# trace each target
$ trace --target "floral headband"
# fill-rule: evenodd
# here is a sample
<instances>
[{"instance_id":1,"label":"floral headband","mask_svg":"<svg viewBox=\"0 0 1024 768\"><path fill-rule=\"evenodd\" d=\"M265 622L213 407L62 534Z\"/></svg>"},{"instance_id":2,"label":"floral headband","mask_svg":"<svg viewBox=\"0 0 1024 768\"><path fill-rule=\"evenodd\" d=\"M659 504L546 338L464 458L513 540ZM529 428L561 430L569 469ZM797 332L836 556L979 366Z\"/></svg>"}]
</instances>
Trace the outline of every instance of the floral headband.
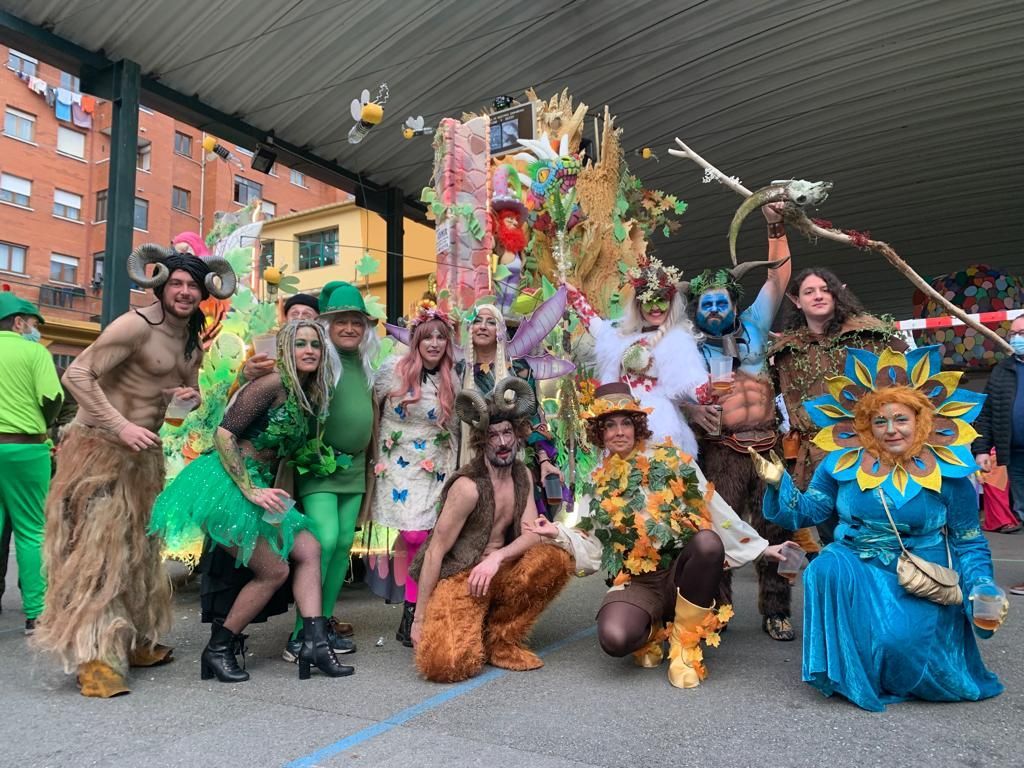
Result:
<instances>
[{"instance_id":1,"label":"floral headband","mask_svg":"<svg viewBox=\"0 0 1024 768\"><path fill-rule=\"evenodd\" d=\"M453 321L449 315L438 307L436 303L428 299L424 299L418 304L415 316L413 317L408 326L410 331L415 330L417 326L424 322L431 320L438 320L442 322L450 329L454 329Z\"/></svg>"},{"instance_id":2,"label":"floral headband","mask_svg":"<svg viewBox=\"0 0 1024 768\"><path fill-rule=\"evenodd\" d=\"M630 269L626 273L627 279L635 291L636 297L641 303L655 301L660 299L671 300L677 292L677 285L681 279L681 274L677 267L665 267L660 260L655 257L650 257L646 262Z\"/></svg>"}]
</instances>

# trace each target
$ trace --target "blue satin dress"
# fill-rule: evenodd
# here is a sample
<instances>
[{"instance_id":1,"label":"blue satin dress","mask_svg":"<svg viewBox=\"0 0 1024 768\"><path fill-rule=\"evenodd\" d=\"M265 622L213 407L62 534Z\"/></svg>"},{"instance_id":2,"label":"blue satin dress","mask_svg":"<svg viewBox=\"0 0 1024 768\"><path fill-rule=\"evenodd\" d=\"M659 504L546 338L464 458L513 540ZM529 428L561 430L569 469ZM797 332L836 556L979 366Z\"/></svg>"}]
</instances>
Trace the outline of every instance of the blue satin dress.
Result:
<instances>
[{"instance_id":1,"label":"blue satin dress","mask_svg":"<svg viewBox=\"0 0 1024 768\"><path fill-rule=\"evenodd\" d=\"M960 574L966 604L944 607L909 594L897 583L896 566L900 550L877 491L862 491L854 481L840 482L822 465L816 472L806 492L800 493L786 473L779 488L767 487L762 508L766 519L790 530L818 524L837 511L840 519L835 542L824 549L804 572L803 679L828 696L836 692L868 711L883 711L888 704L915 698L933 701L974 701L998 695L1004 689L997 677L984 666L974 635L990 637L991 633L973 627L966 598L976 584L993 580L992 562L988 545L979 527L977 498L968 478L943 478L941 492L923 490L898 509L887 495L888 506L907 548L918 556L946 566L948 557L941 528L948 526L953 566Z\"/></svg>"}]
</instances>

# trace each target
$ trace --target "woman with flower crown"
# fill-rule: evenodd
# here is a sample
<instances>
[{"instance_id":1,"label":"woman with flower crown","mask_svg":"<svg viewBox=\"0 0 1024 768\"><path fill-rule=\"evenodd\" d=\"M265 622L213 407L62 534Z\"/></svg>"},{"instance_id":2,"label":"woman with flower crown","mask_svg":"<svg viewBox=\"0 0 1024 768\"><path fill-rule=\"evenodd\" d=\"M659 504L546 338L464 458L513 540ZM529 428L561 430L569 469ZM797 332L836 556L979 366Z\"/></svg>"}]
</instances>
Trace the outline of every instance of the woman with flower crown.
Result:
<instances>
[{"instance_id":1,"label":"woman with flower crown","mask_svg":"<svg viewBox=\"0 0 1024 768\"><path fill-rule=\"evenodd\" d=\"M374 396L381 405L378 438L379 456L374 468L375 479L372 518L375 523L397 529L406 549L405 565L409 565L435 525L438 513L438 504L446 479L456 468L456 449L454 407L457 380L454 368L454 328L450 317L429 301L423 301L409 326L410 334L408 349L385 360L374 381ZM395 639L412 648L411 630L418 593L417 582L406 573L404 611Z\"/></svg>"},{"instance_id":2,"label":"woman with flower crown","mask_svg":"<svg viewBox=\"0 0 1024 768\"><path fill-rule=\"evenodd\" d=\"M677 288L681 276L675 267L665 267L656 257L648 257L640 266L629 270L628 277L634 291L634 299L628 303L623 320L612 322L598 316L582 293L567 283L569 299L577 314L594 338L599 381L608 382L619 380L625 382L644 407L651 408L650 427L657 443L669 439L692 457L697 457L698 445L693 432L680 411L683 402L696 402L698 390L709 383L705 361L697 346L692 326L686 315L684 298Z\"/></svg>"},{"instance_id":3,"label":"woman with flower crown","mask_svg":"<svg viewBox=\"0 0 1024 768\"><path fill-rule=\"evenodd\" d=\"M991 553L979 526L977 499L969 478L977 469L970 450L977 433L969 424L979 413L985 396L957 388L960 373L942 372L940 347L931 346L904 353L887 350L879 355L860 349L848 349L844 375L828 379L828 393L803 404L820 430L813 442L827 453L805 492L799 492L777 457L751 456L766 485L763 507L765 519L790 529L817 524L838 511L835 539L810 565L804 575L803 679L827 696L837 692L867 711L883 711L888 704L915 698L933 701L975 701L1000 694L1003 685L984 665L973 635L986 638L1003 622L1008 604L994 583ZM941 596L922 597L908 577L921 572L908 555L952 570L933 583L946 584ZM996 618L974 617L979 601L994 603Z\"/></svg>"}]
</instances>

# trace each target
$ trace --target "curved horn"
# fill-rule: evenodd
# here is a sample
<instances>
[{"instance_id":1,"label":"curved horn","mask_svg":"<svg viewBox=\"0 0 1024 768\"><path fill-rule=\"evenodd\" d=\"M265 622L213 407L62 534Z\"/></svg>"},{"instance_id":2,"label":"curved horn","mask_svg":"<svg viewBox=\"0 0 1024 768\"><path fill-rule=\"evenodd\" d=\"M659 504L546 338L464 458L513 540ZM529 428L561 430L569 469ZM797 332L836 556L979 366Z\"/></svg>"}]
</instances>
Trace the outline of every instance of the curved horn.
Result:
<instances>
[{"instance_id":1,"label":"curved horn","mask_svg":"<svg viewBox=\"0 0 1024 768\"><path fill-rule=\"evenodd\" d=\"M237 279L234 271L227 260L222 257L215 256L202 259L211 271L205 278L205 285L210 294L216 298L222 300L230 298L236 289Z\"/></svg>"},{"instance_id":2,"label":"curved horn","mask_svg":"<svg viewBox=\"0 0 1024 768\"><path fill-rule=\"evenodd\" d=\"M730 274L737 283L749 272L754 269L762 266L766 267L770 270L779 268L788 261L792 257L788 256L782 259L771 261L765 261L745 262L729 270Z\"/></svg>"},{"instance_id":3,"label":"curved horn","mask_svg":"<svg viewBox=\"0 0 1024 768\"><path fill-rule=\"evenodd\" d=\"M158 245L150 243L141 245L132 252L128 258L127 269L130 279L139 286L143 288L155 288L165 283L169 276L169 269L162 261L169 255L167 251ZM156 264L155 274L150 278L146 273L146 267L150 264Z\"/></svg>"},{"instance_id":4,"label":"curved horn","mask_svg":"<svg viewBox=\"0 0 1024 768\"><path fill-rule=\"evenodd\" d=\"M481 394L475 390L465 389L458 394L455 404L455 410L460 419L471 426L474 430L486 431L489 425L489 412L486 402Z\"/></svg>"},{"instance_id":5,"label":"curved horn","mask_svg":"<svg viewBox=\"0 0 1024 768\"><path fill-rule=\"evenodd\" d=\"M737 266L736 247L736 242L741 224L752 211L768 203L773 202L788 200L788 186L779 184L775 184L757 190L745 200L735 213L729 228L728 234L730 251L733 265Z\"/></svg>"},{"instance_id":6,"label":"curved horn","mask_svg":"<svg viewBox=\"0 0 1024 768\"><path fill-rule=\"evenodd\" d=\"M492 397L497 411L505 417L520 418L531 416L536 412L537 404L537 397L535 392L528 382L516 376L509 376L496 384Z\"/></svg>"}]
</instances>

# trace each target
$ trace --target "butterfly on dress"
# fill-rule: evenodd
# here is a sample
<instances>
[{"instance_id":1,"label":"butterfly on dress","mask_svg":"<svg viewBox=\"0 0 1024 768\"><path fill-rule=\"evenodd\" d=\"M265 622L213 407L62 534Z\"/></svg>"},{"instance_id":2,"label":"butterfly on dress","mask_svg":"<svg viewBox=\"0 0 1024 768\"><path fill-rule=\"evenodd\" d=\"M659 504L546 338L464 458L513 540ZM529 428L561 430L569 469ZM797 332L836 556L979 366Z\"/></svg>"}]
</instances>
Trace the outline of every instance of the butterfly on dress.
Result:
<instances>
[{"instance_id":1,"label":"butterfly on dress","mask_svg":"<svg viewBox=\"0 0 1024 768\"><path fill-rule=\"evenodd\" d=\"M406 460L401 456L399 456L396 461L396 462L400 467L404 468L408 466L410 462Z\"/></svg>"},{"instance_id":2,"label":"butterfly on dress","mask_svg":"<svg viewBox=\"0 0 1024 768\"><path fill-rule=\"evenodd\" d=\"M400 491L396 489L392 489L392 497L394 502L399 502L404 503L407 501L408 493L408 489L404 489Z\"/></svg>"},{"instance_id":3,"label":"butterfly on dress","mask_svg":"<svg viewBox=\"0 0 1024 768\"><path fill-rule=\"evenodd\" d=\"M427 418L431 421L436 421L437 419L436 413L436 409L432 408L427 412Z\"/></svg>"},{"instance_id":4,"label":"butterfly on dress","mask_svg":"<svg viewBox=\"0 0 1024 768\"><path fill-rule=\"evenodd\" d=\"M426 450L427 439L414 439L413 442L415 450L422 451Z\"/></svg>"},{"instance_id":5,"label":"butterfly on dress","mask_svg":"<svg viewBox=\"0 0 1024 768\"><path fill-rule=\"evenodd\" d=\"M394 412L398 415L400 419L404 420L406 416L406 410L404 405L400 404L394 408Z\"/></svg>"},{"instance_id":6,"label":"butterfly on dress","mask_svg":"<svg viewBox=\"0 0 1024 768\"><path fill-rule=\"evenodd\" d=\"M436 472L435 475L438 483L439 482L444 482L446 475L446 473L442 472Z\"/></svg>"}]
</instances>

